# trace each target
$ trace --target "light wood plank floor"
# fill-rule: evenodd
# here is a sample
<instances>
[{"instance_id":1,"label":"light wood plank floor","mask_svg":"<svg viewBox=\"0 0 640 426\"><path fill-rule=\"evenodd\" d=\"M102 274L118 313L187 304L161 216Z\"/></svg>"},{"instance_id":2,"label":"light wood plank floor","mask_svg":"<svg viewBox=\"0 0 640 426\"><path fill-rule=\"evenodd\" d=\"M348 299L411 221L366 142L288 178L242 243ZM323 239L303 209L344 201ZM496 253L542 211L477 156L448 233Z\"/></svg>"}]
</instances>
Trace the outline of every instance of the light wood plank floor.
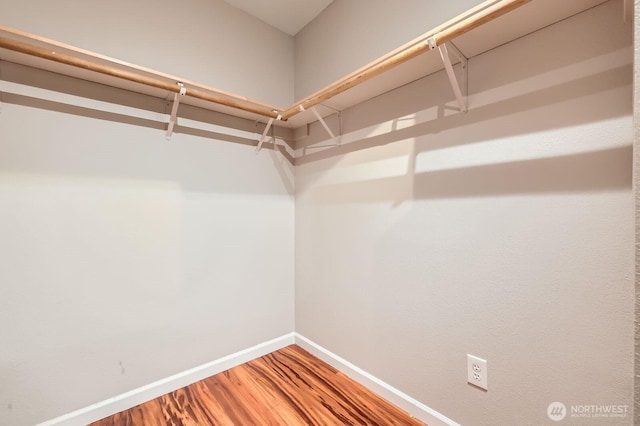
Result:
<instances>
[{"instance_id":1,"label":"light wood plank floor","mask_svg":"<svg viewBox=\"0 0 640 426\"><path fill-rule=\"evenodd\" d=\"M228 425L238 426L281 425L291 426L296 425L425 425L387 401L373 393L299 347L292 345L123 412L94 423L93 426L132 425L154 426L159 425L183 426Z\"/></svg>"}]
</instances>

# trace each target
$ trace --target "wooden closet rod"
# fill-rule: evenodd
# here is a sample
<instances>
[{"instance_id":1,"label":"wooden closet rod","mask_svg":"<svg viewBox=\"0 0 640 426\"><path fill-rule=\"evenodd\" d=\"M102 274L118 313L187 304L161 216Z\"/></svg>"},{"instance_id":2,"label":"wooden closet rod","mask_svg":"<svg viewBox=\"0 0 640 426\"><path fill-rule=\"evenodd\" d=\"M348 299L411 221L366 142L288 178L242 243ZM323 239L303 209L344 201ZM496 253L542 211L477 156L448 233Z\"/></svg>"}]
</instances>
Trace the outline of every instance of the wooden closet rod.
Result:
<instances>
[{"instance_id":1,"label":"wooden closet rod","mask_svg":"<svg viewBox=\"0 0 640 426\"><path fill-rule=\"evenodd\" d=\"M362 83L375 77L394 67L412 59L427 51L431 50L429 39L435 39L436 45L441 45L513 10L531 1L532 0L489 0L454 19L424 34L394 51L320 90L297 102L282 113L282 118L286 120L304 110L319 104Z\"/></svg>"},{"instance_id":2,"label":"wooden closet rod","mask_svg":"<svg viewBox=\"0 0 640 426\"><path fill-rule=\"evenodd\" d=\"M81 58L28 43L0 36L0 47L9 50L41 58L107 75L176 93L180 93L181 87L177 84L178 80L172 82L112 66L99 62ZM242 98L235 98L212 93L215 89L209 89L210 91L201 90L189 86L189 82L185 82L186 90L185 96L189 96L218 104L269 117L277 118L278 114L276 107L269 108L266 104L256 105L247 102ZM108 59L108 58L96 55L99 59ZM114 63L122 64L121 62L113 60Z\"/></svg>"},{"instance_id":3,"label":"wooden closet rod","mask_svg":"<svg viewBox=\"0 0 640 426\"><path fill-rule=\"evenodd\" d=\"M319 104L427 51L505 14L527 3L532 0L488 0L397 49L292 105L283 111L279 108L195 83L184 81L186 89L185 95L267 117L285 120L307 109ZM0 48L6 49L111 76L176 93L181 91L177 78L80 49L13 29L0 26L0 30L24 38L80 54L97 60L86 59L59 51L6 37L0 35ZM122 66L113 66L108 63Z\"/></svg>"}]
</instances>

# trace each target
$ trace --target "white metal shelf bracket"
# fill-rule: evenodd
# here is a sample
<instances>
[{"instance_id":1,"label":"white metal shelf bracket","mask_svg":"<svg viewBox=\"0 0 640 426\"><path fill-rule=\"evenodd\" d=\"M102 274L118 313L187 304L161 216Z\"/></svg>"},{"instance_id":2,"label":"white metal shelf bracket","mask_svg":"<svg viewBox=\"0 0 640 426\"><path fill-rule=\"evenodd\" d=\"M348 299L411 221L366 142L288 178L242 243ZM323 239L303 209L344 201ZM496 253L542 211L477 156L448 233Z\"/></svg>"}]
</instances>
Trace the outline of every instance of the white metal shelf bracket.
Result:
<instances>
[{"instance_id":1,"label":"white metal shelf bracket","mask_svg":"<svg viewBox=\"0 0 640 426\"><path fill-rule=\"evenodd\" d=\"M432 51L433 50L438 49L455 96L461 112L466 113L468 109L463 95L450 59L447 43L438 46L435 36L427 40ZM466 91L466 85L468 69L468 63L467 59L453 44L449 44L450 49L460 60L464 75L465 85L465 93Z\"/></svg>"},{"instance_id":2,"label":"white metal shelf bracket","mask_svg":"<svg viewBox=\"0 0 640 426\"><path fill-rule=\"evenodd\" d=\"M174 98L172 109L169 122L168 127L166 134L166 139L170 141L174 130L174 128L177 122L177 115L178 109L180 102L181 97L186 94L186 89L182 82L176 82L180 89L178 93L175 93Z\"/></svg>"},{"instance_id":3,"label":"white metal shelf bracket","mask_svg":"<svg viewBox=\"0 0 640 426\"><path fill-rule=\"evenodd\" d=\"M263 145L266 140L267 135L275 119L272 117L273 118L269 118L268 122L260 138L259 139L258 144L256 148L256 152L262 151L261 150Z\"/></svg>"},{"instance_id":4,"label":"white metal shelf bracket","mask_svg":"<svg viewBox=\"0 0 640 426\"><path fill-rule=\"evenodd\" d=\"M277 117L270 117L265 128L260 138L259 139L258 144L256 148L256 152L262 151L261 150L263 145L266 140L268 132L272 127L274 121L277 120L279 121L283 119L281 115L277 110L273 110L272 112L276 113ZM274 139L274 145L275 143L275 137Z\"/></svg>"},{"instance_id":5,"label":"white metal shelf bracket","mask_svg":"<svg viewBox=\"0 0 640 426\"><path fill-rule=\"evenodd\" d=\"M315 107L308 108L315 116L324 128L329 135L332 141L333 141L337 144L335 145L340 145L340 142L336 137L326 122L317 111Z\"/></svg>"}]
</instances>

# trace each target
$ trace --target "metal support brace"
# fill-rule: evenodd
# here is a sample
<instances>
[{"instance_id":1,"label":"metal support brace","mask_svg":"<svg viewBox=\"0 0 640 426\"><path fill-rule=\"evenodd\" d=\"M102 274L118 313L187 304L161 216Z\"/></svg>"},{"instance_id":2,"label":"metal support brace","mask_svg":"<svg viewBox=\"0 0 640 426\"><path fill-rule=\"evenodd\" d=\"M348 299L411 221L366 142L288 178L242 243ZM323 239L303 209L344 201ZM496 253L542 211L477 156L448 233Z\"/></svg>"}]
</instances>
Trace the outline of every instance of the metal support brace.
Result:
<instances>
[{"instance_id":1,"label":"metal support brace","mask_svg":"<svg viewBox=\"0 0 640 426\"><path fill-rule=\"evenodd\" d=\"M468 63L468 59L457 47L453 42L450 42L445 45L447 45L448 53L452 54L457 57L460 62L461 71L462 75L459 80L462 93L464 97L464 101L465 107L463 112L466 112L468 109L468 74L469 70Z\"/></svg>"},{"instance_id":2,"label":"metal support brace","mask_svg":"<svg viewBox=\"0 0 640 426\"><path fill-rule=\"evenodd\" d=\"M468 68L468 58L465 57L462 53L455 45L453 42L448 42L450 43L447 43L448 52L453 54L453 55L457 57L461 64L461 66L463 70L467 70Z\"/></svg>"},{"instance_id":3,"label":"metal support brace","mask_svg":"<svg viewBox=\"0 0 640 426\"><path fill-rule=\"evenodd\" d=\"M463 95L457 80L455 72L453 68L447 47L447 44L438 45L434 36L428 40L430 48L433 50L437 48L439 52L455 96L457 100L461 112L467 112L467 107L465 103ZM457 48L451 48L461 61L463 69L466 76L467 68L467 59L461 54Z\"/></svg>"},{"instance_id":4,"label":"metal support brace","mask_svg":"<svg viewBox=\"0 0 640 426\"><path fill-rule=\"evenodd\" d=\"M341 111L326 104L322 104L322 106L323 106L330 109L334 111L337 117L338 121L338 137L337 135L338 145L342 144L341 143L341 140L340 135L341 137L343 133L342 118L342 111Z\"/></svg>"},{"instance_id":5,"label":"metal support brace","mask_svg":"<svg viewBox=\"0 0 640 426\"><path fill-rule=\"evenodd\" d=\"M263 145L266 139L268 133L275 119L276 118L270 117L272 118L269 118L268 122L259 140L258 144L256 148L256 152L258 152L262 149L262 145Z\"/></svg>"},{"instance_id":6,"label":"metal support brace","mask_svg":"<svg viewBox=\"0 0 640 426\"><path fill-rule=\"evenodd\" d=\"M177 114L181 96L183 96L187 93L183 83L177 81L177 85L180 87L180 91L174 95L174 99L170 119L166 135L166 140L171 140L174 128L177 122Z\"/></svg>"},{"instance_id":7,"label":"metal support brace","mask_svg":"<svg viewBox=\"0 0 640 426\"><path fill-rule=\"evenodd\" d=\"M256 148L256 152L261 151L263 145L266 140L267 135L269 131L272 127L274 121L281 121L282 117L281 113L277 110L272 110L273 113L276 114L276 117L271 117L268 122L259 140ZM276 143L275 141L275 137L272 133L272 137L274 148Z\"/></svg>"},{"instance_id":8,"label":"metal support brace","mask_svg":"<svg viewBox=\"0 0 640 426\"><path fill-rule=\"evenodd\" d=\"M311 107L309 110L313 113L332 139L338 145L340 145L340 143L336 138L336 137L325 121L320 115L317 111L315 107Z\"/></svg>"}]
</instances>

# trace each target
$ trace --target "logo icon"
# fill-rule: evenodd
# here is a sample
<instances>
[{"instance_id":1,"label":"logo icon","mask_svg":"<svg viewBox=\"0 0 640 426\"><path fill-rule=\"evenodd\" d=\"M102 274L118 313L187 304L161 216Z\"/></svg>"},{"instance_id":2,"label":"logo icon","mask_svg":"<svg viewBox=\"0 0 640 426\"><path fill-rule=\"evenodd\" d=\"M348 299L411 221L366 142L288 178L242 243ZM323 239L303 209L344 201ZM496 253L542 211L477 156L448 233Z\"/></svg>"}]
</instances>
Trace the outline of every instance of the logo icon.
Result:
<instances>
[{"instance_id":1,"label":"logo icon","mask_svg":"<svg viewBox=\"0 0 640 426\"><path fill-rule=\"evenodd\" d=\"M547 414L550 419L556 422L561 421L567 416L567 411L566 407L563 403L559 402L554 402L548 405Z\"/></svg>"}]
</instances>

